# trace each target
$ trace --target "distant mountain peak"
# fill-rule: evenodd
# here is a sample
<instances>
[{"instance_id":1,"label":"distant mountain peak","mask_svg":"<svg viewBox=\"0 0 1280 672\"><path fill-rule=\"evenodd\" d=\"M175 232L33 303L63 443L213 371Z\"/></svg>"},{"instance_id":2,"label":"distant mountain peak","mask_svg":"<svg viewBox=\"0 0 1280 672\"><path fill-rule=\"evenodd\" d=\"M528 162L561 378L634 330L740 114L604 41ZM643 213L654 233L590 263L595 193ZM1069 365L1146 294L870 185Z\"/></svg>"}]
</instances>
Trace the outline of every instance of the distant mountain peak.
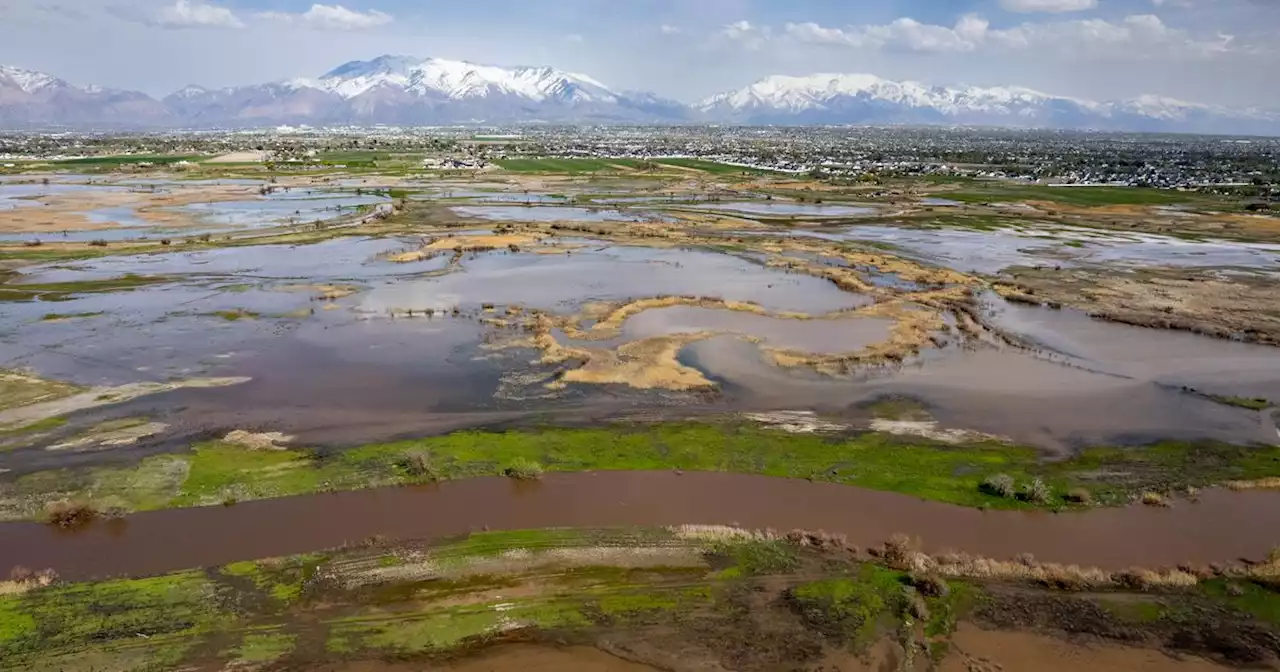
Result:
<instances>
[{"instance_id":1,"label":"distant mountain peak","mask_svg":"<svg viewBox=\"0 0 1280 672\"><path fill-rule=\"evenodd\" d=\"M558 70L547 66L502 67L441 58L420 58L409 56L385 55L366 61L351 61L333 69L316 80L290 80L339 95L345 99L352 99L378 89L387 89L416 96L456 100L504 96L528 99L533 102L542 102L554 99L566 102L611 102L619 97L603 84L587 76Z\"/></svg>"},{"instance_id":2,"label":"distant mountain peak","mask_svg":"<svg viewBox=\"0 0 1280 672\"><path fill-rule=\"evenodd\" d=\"M1099 102L1050 94L1022 86L947 86L892 80L866 73L826 73L768 76L747 86L710 97L691 107L647 92L618 91L589 76L547 66L495 66L458 60L385 54L369 60L349 61L321 75L212 90L191 84L159 101L141 93L90 86L79 88L44 72L0 65L0 128L79 127L83 128L212 127L268 127L283 124L319 126L379 124L404 125L543 122L608 124L701 122L750 124L915 125L977 126L1280 135L1280 111L1198 104L1158 95L1143 95L1124 100Z\"/></svg>"},{"instance_id":3,"label":"distant mountain peak","mask_svg":"<svg viewBox=\"0 0 1280 672\"><path fill-rule=\"evenodd\" d=\"M694 107L709 118L743 123L912 124L939 124L1150 131L1280 133L1280 112L1232 109L1195 104L1158 96L1139 96L1129 100L1100 102L1049 94L1025 87L931 86L912 81L894 81L863 73L822 73L805 76L769 76L747 86L707 98Z\"/></svg>"},{"instance_id":4,"label":"distant mountain peak","mask_svg":"<svg viewBox=\"0 0 1280 672\"><path fill-rule=\"evenodd\" d=\"M11 66L0 65L0 80L8 80L19 89L28 94L51 88L67 86L62 80L42 72Z\"/></svg>"}]
</instances>

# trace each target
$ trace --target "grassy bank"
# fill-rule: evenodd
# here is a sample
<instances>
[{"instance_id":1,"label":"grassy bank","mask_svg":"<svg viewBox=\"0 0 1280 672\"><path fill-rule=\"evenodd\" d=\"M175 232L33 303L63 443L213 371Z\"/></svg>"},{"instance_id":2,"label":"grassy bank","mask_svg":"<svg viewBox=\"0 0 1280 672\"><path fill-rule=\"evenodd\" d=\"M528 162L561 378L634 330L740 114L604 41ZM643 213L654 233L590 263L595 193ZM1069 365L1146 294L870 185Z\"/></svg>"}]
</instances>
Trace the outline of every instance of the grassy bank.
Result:
<instances>
[{"instance_id":1,"label":"grassy bank","mask_svg":"<svg viewBox=\"0 0 1280 672\"><path fill-rule=\"evenodd\" d=\"M656 639L636 652L643 661L661 667L669 654L686 664L729 660L731 669L769 668L771 663L813 664L836 652L868 653L877 644L891 643L906 655L945 659L958 623L968 621L1007 630L1069 631L1127 644L1140 642L1243 664L1264 658L1275 635L1280 594L1242 578L1214 578L1192 588L1121 588L1102 593L1069 593L1014 577L948 578L927 569L895 543L864 553L826 536L797 533L781 538L727 528L685 526L665 529L547 530L475 534L436 546L374 545L141 578L77 584L51 583L49 574L24 573L0 592L0 657L9 669L106 670L227 669L277 662L294 669L326 661L395 658L437 663L509 640L579 644Z\"/></svg>"},{"instance_id":2,"label":"grassy bank","mask_svg":"<svg viewBox=\"0 0 1280 672\"><path fill-rule=\"evenodd\" d=\"M1128 503L1148 492L1169 493L1187 488L1280 476L1280 447L1244 447L1221 444L1164 443L1141 448L1095 448L1064 461L1044 462L1034 449L992 442L955 445L873 432L835 436L789 433L743 423L692 423L622 424L589 429L557 428L502 432L468 431L421 439L368 445L345 450L261 450L224 442L202 442L187 452L149 457L132 466L37 471L0 484L0 519L40 519L53 501L76 500L99 510L134 511L219 504L308 493L500 475L535 479L545 472L668 470L727 472L807 479L895 492L965 506L1010 509L1041 508L1053 509Z\"/></svg>"}]
</instances>

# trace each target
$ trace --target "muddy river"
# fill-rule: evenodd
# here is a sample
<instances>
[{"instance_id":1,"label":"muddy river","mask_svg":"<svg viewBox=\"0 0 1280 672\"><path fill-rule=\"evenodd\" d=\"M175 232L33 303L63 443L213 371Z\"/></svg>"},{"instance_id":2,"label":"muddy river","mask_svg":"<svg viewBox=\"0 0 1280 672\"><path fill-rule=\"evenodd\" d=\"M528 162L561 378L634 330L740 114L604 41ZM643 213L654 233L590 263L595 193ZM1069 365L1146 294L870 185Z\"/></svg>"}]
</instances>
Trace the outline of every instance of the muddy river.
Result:
<instances>
[{"instance_id":1,"label":"muddy river","mask_svg":"<svg viewBox=\"0 0 1280 672\"><path fill-rule=\"evenodd\" d=\"M879 544L897 532L920 537L929 551L956 549L1001 559L1032 552L1039 560L1117 568L1261 558L1280 541L1280 493L1205 491L1197 503L1179 502L1171 508L1135 507L1062 514L984 511L924 501L903 495L808 481L724 473L602 472L577 474L548 474L541 482L519 482L499 476L410 488L391 488L266 500L229 506L147 512L69 532L38 523L0 524L0 566L54 567L65 579L144 574L308 551L361 541L377 534L397 539L432 539L484 529L518 529L563 526L649 526L691 523L741 525L749 528L820 529L847 535L850 543L865 547Z\"/></svg>"}]
</instances>

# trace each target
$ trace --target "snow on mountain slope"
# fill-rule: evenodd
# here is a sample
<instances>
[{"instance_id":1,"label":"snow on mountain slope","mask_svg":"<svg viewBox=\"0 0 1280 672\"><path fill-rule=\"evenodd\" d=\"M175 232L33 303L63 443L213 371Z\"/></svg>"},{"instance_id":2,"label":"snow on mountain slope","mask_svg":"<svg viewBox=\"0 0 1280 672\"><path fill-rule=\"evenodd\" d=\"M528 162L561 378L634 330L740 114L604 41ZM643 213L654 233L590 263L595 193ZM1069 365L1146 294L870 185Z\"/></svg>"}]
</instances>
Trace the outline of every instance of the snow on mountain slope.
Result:
<instances>
[{"instance_id":1,"label":"snow on mountain slope","mask_svg":"<svg viewBox=\"0 0 1280 672\"><path fill-rule=\"evenodd\" d=\"M867 74L817 74L803 77L771 76L742 89L714 96L703 101L696 106L704 112L749 110L756 107L797 112L818 109L842 98L862 98L881 101L912 108L930 108L945 113L980 110L1001 110L1015 106L1036 105L1055 98L1047 94L1025 88L1013 87L982 88L976 87L949 88L945 87L931 87L912 81L891 81ZM1081 105L1085 102L1062 98Z\"/></svg>"},{"instance_id":2,"label":"snow on mountain slope","mask_svg":"<svg viewBox=\"0 0 1280 672\"><path fill-rule=\"evenodd\" d=\"M317 78L302 78L215 92L196 91L189 87L164 99L182 117L208 123L242 124L274 121L294 123L356 123L423 124L481 121L640 122L687 118L687 107L649 95L619 94L591 77L547 67L501 67L444 59L388 55L365 61L350 61Z\"/></svg>"},{"instance_id":3,"label":"snow on mountain slope","mask_svg":"<svg viewBox=\"0 0 1280 672\"><path fill-rule=\"evenodd\" d=\"M715 95L694 106L705 118L743 123L861 123L998 125L1055 128L1091 128L1121 130L1250 133L1280 133L1280 113L1257 110L1241 110L1190 103L1156 96L1141 96L1130 100L1098 102L1053 95L1021 87L952 87L930 86L910 81L897 82L866 74L839 74L826 73L798 77L774 75L738 90Z\"/></svg>"},{"instance_id":4,"label":"snow on mountain slope","mask_svg":"<svg viewBox=\"0 0 1280 672\"><path fill-rule=\"evenodd\" d=\"M338 67L314 82L295 80L298 84L304 84L337 94L347 99L354 98L378 87L390 87L429 97L441 96L455 100L501 95L513 95L539 102L549 100L610 103L617 101L617 96L604 85L585 75L564 72L548 67L526 67L506 68L437 58L421 59L403 56L383 56L369 61L354 61Z\"/></svg>"},{"instance_id":5,"label":"snow on mountain slope","mask_svg":"<svg viewBox=\"0 0 1280 672\"><path fill-rule=\"evenodd\" d=\"M91 126L116 127L124 125L145 126L166 123L171 117L164 105L142 93L110 89L95 85L79 88L49 74L16 67L0 65L0 128L23 128L39 126Z\"/></svg>"},{"instance_id":6,"label":"snow on mountain slope","mask_svg":"<svg viewBox=\"0 0 1280 672\"><path fill-rule=\"evenodd\" d=\"M0 87L7 85L15 87L25 93L32 94L46 89L69 86L64 82L45 73L9 66L0 65Z\"/></svg>"}]
</instances>

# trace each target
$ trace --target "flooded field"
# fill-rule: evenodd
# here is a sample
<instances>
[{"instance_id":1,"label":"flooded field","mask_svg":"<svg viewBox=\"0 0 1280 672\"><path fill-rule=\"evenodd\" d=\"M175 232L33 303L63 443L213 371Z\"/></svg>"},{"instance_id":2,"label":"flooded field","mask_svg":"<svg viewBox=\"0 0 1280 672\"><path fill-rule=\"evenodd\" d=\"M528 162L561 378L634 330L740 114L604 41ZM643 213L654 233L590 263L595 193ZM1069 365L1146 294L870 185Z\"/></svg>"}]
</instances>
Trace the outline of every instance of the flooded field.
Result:
<instances>
[{"instance_id":1,"label":"flooded field","mask_svg":"<svg viewBox=\"0 0 1280 672\"><path fill-rule=\"evenodd\" d=\"M461 216L498 221L522 221L545 222L566 221L601 222L677 221L660 213L606 209L593 209L581 207L544 206L522 208L511 206L455 206L450 209Z\"/></svg>"},{"instance_id":2,"label":"flooded field","mask_svg":"<svg viewBox=\"0 0 1280 672\"><path fill-rule=\"evenodd\" d=\"M186 613L260 630L183 630L183 651L164 657L218 670L278 659L283 669L395 670L428 661L438 669L671 669L674 655L716 669L771 669L782 661L855 669L1021 669L1045 655L1105 669L1173 669L1169 652L1187 653L1186 670L1267 658L1258 605L1269 605L1280 521L1280 368L1267 279L1280 272L1280 249L1255 217L1172 206L1113 205L1099 212L1038 201L992 206L921 183L838 185L796 176L622 162L564 175L490 169L427 174L412 157L385 174L340 169L188 168L190 174L125 171L0 180L0 519L0 613L29 613L37 629L0 635L0 656L35 655L31 669L46 669L118 635L56 626L43 601L104 586L110 595L64 601L131 615L127 635L153 633L138 649L165 645L170 605L112 601L134 580L201 586ZM1110 648L1077 647L1047 633L1068 619ZM243 613L222 614L208 591L231 596ZM1109 599L1141 602L1140 624L1124 608L1104 606ZM850 631L873 644L852 654Z\"/></svg>"},{"instance_id":3,"label":"flooded field","mask_svg":"<svg viewBox=\"0 0 1280 672\"><path fill-rule=\"evenodd\" d=\"M1213 240L1189 240L1149 234L1122 234L1069 227L1035 228L999 228L991 230L969 230L958 228L933 228L926 230L898 227L860 225L824 235L845 239L892 244L920 258L962 271L995 273L1011 266L1114 264L1130 267L1159 266L1198 268L1233 268L1271 272L1280 271L1280 245Z\"/></svg>"},{"instance_id":4,"label":"flooded field","mask_svg":"<svg viewBox=\"0 0 1280 672\"><path fill-rule=\"evenodd\" d=\"M706 210L721 210L747 214L777 217L792 217L796 216L817 217L843 217L875 214L878 210L872 207L839 205L811 204L771 201L766 202L751 202L700 204L696 207Z\"/></svg>"}]
</instances>

